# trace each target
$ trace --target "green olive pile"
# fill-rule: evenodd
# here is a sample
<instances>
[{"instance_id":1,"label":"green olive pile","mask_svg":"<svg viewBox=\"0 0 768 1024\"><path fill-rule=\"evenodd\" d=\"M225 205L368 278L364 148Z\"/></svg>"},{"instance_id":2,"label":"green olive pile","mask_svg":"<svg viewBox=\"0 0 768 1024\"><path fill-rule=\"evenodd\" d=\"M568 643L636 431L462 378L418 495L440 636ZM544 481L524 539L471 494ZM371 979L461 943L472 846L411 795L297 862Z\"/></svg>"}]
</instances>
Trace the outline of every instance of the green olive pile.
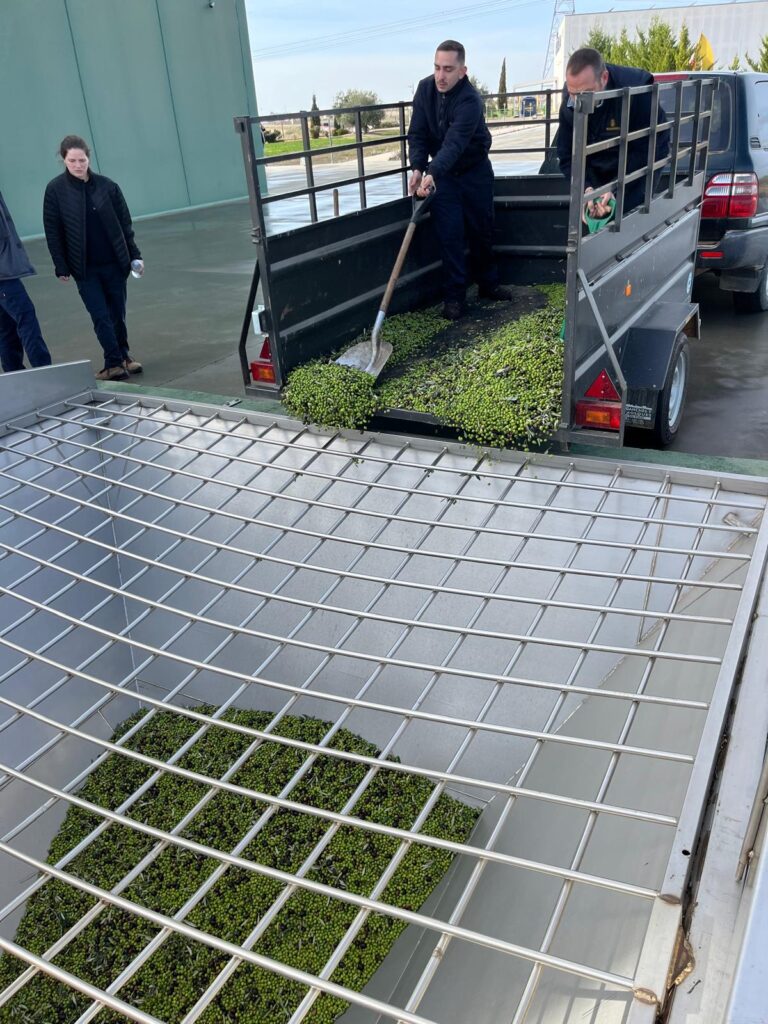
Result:
<instances>
[{"instance_id":1,"label":"green olive pile","mask_svg":"<svg viewBox=\"0 0 768 1024\"><path fill-rule=\"evenodd\" d=\"M332 363L312 362L296 369L291 375L282 399L289 412L302 420L332 427L364 428L376 412L398 409L427 413L458 432L461 441L488 446L529 448L546 442L557 428L561 411L563 348L560 334L564 313L565 296L563 285L540 285L548 304L459 345L438 346L436 355L426 352L448 325L434 309L394 316L383 324L382 337L394 346L385 376L377 382L369 375Z\"/></svg>"},{"instance_id":2,"label":"green olive pile","mask_svg":"<svg viewBox=\"0 0 768 1024\"><path fill-rule=\"evenodd\" d=\"M169 1024L180 1021L229 960L226 956L186 937L171 935L120 990L119 997ZM253 948L256 952L311 973L319 973L358 913L354 906L298 889L286 901ZM55 964L97 986L105 989L160 930L155 926L117 908L106 907L54 960ZM244 868L228 867L184 919L191 925L233 943L242 945L285 887ZM204 1024L278 1024L289 1019L308 989L256 966L241 963L199 1019ZM396 839L344 826L340 827L308 872L306 877L365 896L370 894L400 844ZM217 860L169 845L121 892L125 898L169 916L176 914L218 866ZM296 873L329 827L329 822L296 811L278 810L239 854L262 865ZM29 899L15 941L40 955L97 903L91 896L51 879ZM68 872L108 890L115 886L155 847L152 839L120 824L112 824L65 867ZM428 781L380 769L351 812L355 817L409 829L434 789ZM249 797L219 792L183 828L181 835L218 850L231 852L267 808ZM88 1006L87 999L40 973L0 1009L2 1024L71 1024ZM332 975L333 982L361 991L406 925L389 917L371 914ZM290 795L292 800L335 812L342 810L367 773L367 766L329 757L318 757ZM450 853L413 844L379 898L412 911L423 904L451 863ZM124 813L164 831L171 831L211 789L207 786L166 773ZM228 781L272 795L278 794L308 758L307 752L264 741ZM150 776L151 768L112 754L91 774L79 794L88 801L113 810L135 793ZM254 738L212 726L177 763L182 767L219 779L248 748ZM126 747L166 760L196 732L200 724L163 711L155 716L126 741ZM468 839L478 811L441 794L421 831L460 842ZM71 808L51 845L48 862L57 862L105 820L81 808ZM285 716L274 733L317 745L331 726L320 720ZM331 1024L348 1006L343 1000L321 994L305 1019L313 1024ZM362 738L342 728L332 740L331 747L374 757L379 752ZM264 711L231 711L223 717L242 726L263 730L272 717ZM0 990L21 973L25 965L7 955L0 959ZM122 1017L102 1009L98 1022L122 1024ZM138 713L119 726L118 737L140 720Z\"/></svg>"}]
</instances>

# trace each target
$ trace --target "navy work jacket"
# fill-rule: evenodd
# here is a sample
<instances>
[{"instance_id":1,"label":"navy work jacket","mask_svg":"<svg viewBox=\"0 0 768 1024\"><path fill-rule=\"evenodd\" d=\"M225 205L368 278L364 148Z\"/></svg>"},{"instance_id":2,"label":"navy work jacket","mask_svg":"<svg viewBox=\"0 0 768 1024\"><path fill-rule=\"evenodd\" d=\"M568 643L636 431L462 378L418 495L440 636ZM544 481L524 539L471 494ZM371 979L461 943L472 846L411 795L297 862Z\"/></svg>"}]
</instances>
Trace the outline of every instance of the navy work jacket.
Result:
<instances>
[{"instance_id":1,"label":"navy work jacket","mask_svg":"<svg viewBox=\"0 0 768 1024\"><path fill-rule=\"evenodd\" d=\"M588 144L620 136L622 105L622 97L604 101L588 118ZM557 138L557 153L561 171L566 178L571 178L574 111L569 104L568 88L564 86L559 115L559 128ZM619 146L591 155L586 160L585 186L596 188L618 178ZM653 75L643 69L606 64L609 75L606 90L654 84ZM629 132L649 127L651 115L651 92L632 98L630 103ZM627 174L648 164L648 138L637 140L629 144L627 156ZM627 187L627 206L643 201L644 183L642 179ZM656 160L666 157L669 151L669 131L657 135ZM667 119L665 112L659 106L658 123L665 123ZM637 202L629 201L631 193Z\"/></svg>"},{"instance_id":2,"label":"navy work jacket","mask_svg":"<svg viewBox=\"0 0 768 1024\"><path fill-rule=\"evenodd\" d=\"M485 122L483 99L465 75L450 91L441 94L437 89L433 75L420 81L414 97L412 116L408 132L409 156L412 169L428 172L436 180L447 174L462 174L486 160L491 144L491 136Z\"/></svg>"}]
</instances>

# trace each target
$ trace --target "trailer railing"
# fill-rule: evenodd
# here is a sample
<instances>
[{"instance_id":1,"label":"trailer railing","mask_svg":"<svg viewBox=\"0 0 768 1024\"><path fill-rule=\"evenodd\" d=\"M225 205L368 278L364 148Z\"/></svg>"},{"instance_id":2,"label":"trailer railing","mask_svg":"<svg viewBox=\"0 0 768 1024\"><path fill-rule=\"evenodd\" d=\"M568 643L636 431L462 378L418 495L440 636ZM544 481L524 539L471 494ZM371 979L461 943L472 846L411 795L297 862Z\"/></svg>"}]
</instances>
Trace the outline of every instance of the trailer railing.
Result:
<instances>
[{"instance_id":1,"label":"trailer railing","mask_svg":"<svg viewBox=\"0 0 768 1024\"><path fill-rule=\"evenodd\" d=\"M690 302L715 82L700 78L574 96L573 154L569 219L564 375L560 440L583 440L586 432L594 443L615 445L623 443L624 414L618 432L573 430L575 405L607 360L618 391L623 413L629 388L620 361L627 346L644 341L640 334L652 311L673 303L682 329L696 313ZM584 234L583 202L607 192L615 193L615 216L607 228L592 235ZM621 99L621 122L616 137L589 142L589 119L600 103ZM587 167L590 156L618 149L617 177L593 190L587 186ZM650 96L649 126L630 131L631 104ZM644 164L628 172L630 146L647 140L647 154ZM643 182L643 198L633 206L641 215L627 218L628 189L635 182ZM668 152L658 157L658 141L668 137ZM655 251L647 252L651 241Z\"/></svg>"},{"instance_id":2,"label":"trailer railing","mask_svg":"<svg viewBox=\"0 0 768 1024\"><path fill-rule=\"evenodd\" d=\"M556 157L555 127L562 95L549 90L486 97L495 114L488 119L494 138L491 154L495 164L496 253L503 281L522 283L566 282L568 315L565 336L565 367L559 441L575 440L576 407L602 364L616 383L622 414L619 431L587 431L598 444L621 444L628 387L621 364L629 345L640 348L649 339L641 332L655 328L650 312L661 303L686 331L697 312L689 301L714 90L712 80L695 78L575 97L571 182L562 177ZM246 391L276 394L292 367L340 348L372 322L408 218L407 124L412 104L403 102L234 119L243 147L257 260L240 340L240 360ZM429 218L416 234L390 312L424 305L439 295L441 254ZM589 159L612 149L617 151L617 177L599 188L616 193L616 217L608 229L586 238L582 221ZM621 100L621 122L616 138L590 142L589 120L601 102ZM332 148L311 135L345 122L352 140L332 149L349 159L349 169L327 171ZM295 139L288 151L273 153L258 146L256 136L275 124L291 124ZM637 102L649 106L648 124L636 130L629 114ZM292 180L270 190L275 169L291 163ZM344 214L319 198L346 190ZM371 165L371 154L386 151L395 166ZM259 284L263 294L263 308L253 315ZM379 178L393 182L388 192L376 191ZM290 203L290 214L280 222L279 203ZM256 359L246 353L256 331ZM630 192L643 192L639 202L629 203ZM656 151L659 139L669 140L664 153ZM645 159L638 165L637 147L645 147ZM389 134L372 137L388 125Z\"/></svg>"}]
</instances>

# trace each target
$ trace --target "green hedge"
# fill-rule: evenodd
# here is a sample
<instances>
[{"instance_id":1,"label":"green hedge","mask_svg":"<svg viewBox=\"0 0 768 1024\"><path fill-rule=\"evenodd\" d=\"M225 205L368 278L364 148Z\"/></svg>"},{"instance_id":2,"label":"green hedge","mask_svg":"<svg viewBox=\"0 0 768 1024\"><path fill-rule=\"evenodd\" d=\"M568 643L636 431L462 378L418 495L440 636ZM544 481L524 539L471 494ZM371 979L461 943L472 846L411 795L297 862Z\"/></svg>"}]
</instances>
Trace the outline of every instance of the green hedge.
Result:
<instances>
[{"instance_id":1,"label":"green hedge","mask_svg":"<svg viewBox=\"0 0 768 1024\"><path fill-rule=\"evenodd\" d=\"M120 997L171 1024L182 1019L228 958L180 936L171 936L122 989ZM255 947L255 951L309 972L319 973L356 914L355 907L299 889L289 899ZM56 957L54 963L98 986L107 987L159 929L116 908L108 908ZM188 917L189 924L234 943L242 943L282 890L280 884L243 869L230 866ZM241 964L201 1020L205 1024L275 1024L288 1020L307 989L257 967ZM368 896L399 844L391 838L343 826L308 873L309 878ZM172 917L216 867L217 861L170 846L122 894L131 900ZM15 941L40 955L96 902L90 897L55 880L47 882L29 901ZM327 829L328 823L301 813L281 810L265 825L241 855L262 864L295 873ZM65 868L70 873L109 890L153 848L153 840L122 825L112 825ZM428 781L381 769L353 809L355 817L409 829L434 788ZM89 1003L79 995L40 974L0 1010L1 1024L68 1024L75 1021ZM183 831L183 835L218 850L231 851L266 807L231 793L218 793ZM331 979L354 990L362 990L406 925L387 916L371 914ZM447 852L413 845L385 890L382 899L403 908L417 910L442 878L452 858ZM290 796L294 801L339 812L367 772L366 766L320 756ZM170 831L210 788L166 774L127 813L133 818ZM304 752L265 741L233 776L235 784L277 795L308 756ZM140 787L152 770L113 754L87 780L79 794L94 803L113 810ZM178 763L183 767L219 778L253 740L213 726ZM195 732L199 724L163 711L140 729L125 746L165 760ZM461 842L468 838L479 812L442 794L421 831ZM104 820L79 808L71 808L49 850L48 863L56 863ZM331 725L321 720L286 716L275 733L318 744ZM313 1024L331 1024L348 1006L343 1000L321 994L306 1019ZM377 757L378 750L362 738L342 728L331 741L334 748ZM262 730L272 717L266 712L231 711L225 719ZM25 968L14 957L0 958L0 991ZM103 1009L97 1021L114 1024L123 1019ZM120 725L115 735L122 735L140 718L138 713Z\"/></svg>"},{"instance_id":2,"label":"green hedge","mask_svg":"<svg viewBox=\"0 0 768 1024\"><path fill-rule=\"evenodd\" d=\"M441 344L441 335L454 328L435 309L393 316L385 322L381 338L393 344L393 353L383 377L376 381L371 375L330 362L317 360L297 368L289 377L282 399L288 411L299 419L328 427L364 429L375 413L394 408L428 413L458 431L461 440L482 445L527 448L545 443L557 428L561 411L563 350L560 334L564 315L565 293L563 285L538 286L546 297L546 306L492 328L466 322L466 338L460 343Z\"/></svg>"}]
</instances>

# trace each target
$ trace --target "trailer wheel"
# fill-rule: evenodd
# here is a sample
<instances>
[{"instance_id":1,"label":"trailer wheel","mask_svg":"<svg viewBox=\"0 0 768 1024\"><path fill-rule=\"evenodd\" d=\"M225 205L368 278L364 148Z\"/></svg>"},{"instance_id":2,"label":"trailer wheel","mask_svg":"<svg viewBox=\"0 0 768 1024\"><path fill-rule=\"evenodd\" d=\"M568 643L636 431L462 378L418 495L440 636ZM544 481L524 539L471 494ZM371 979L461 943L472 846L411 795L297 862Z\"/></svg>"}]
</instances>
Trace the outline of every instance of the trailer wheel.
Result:
<instances>
[{"instance_id":1,"label":"trailer wheel","mask_svg":"<svg viewBox=\"0 0 768 1024\"><path fill-rule=\"evenodd\" d=\"M759 312L768 310L768 264L767 262L760 275L757 289L753 292L732 292L734 308L738 312Z\"/></svg>"},{"instance_id":2,"label":"trailer wheel","mask_svg":"<svg viewBox=\"0 0 768 1024\"><path fill-rule=\"evenodd\" d=\"M656 423L654 429L655 439L660 446L665 446L670 444L678 432L682 419L689 377L690 359L688 337L681 331L676 338L666 380L658 401Z\"/></svg>"}]
</instances>

